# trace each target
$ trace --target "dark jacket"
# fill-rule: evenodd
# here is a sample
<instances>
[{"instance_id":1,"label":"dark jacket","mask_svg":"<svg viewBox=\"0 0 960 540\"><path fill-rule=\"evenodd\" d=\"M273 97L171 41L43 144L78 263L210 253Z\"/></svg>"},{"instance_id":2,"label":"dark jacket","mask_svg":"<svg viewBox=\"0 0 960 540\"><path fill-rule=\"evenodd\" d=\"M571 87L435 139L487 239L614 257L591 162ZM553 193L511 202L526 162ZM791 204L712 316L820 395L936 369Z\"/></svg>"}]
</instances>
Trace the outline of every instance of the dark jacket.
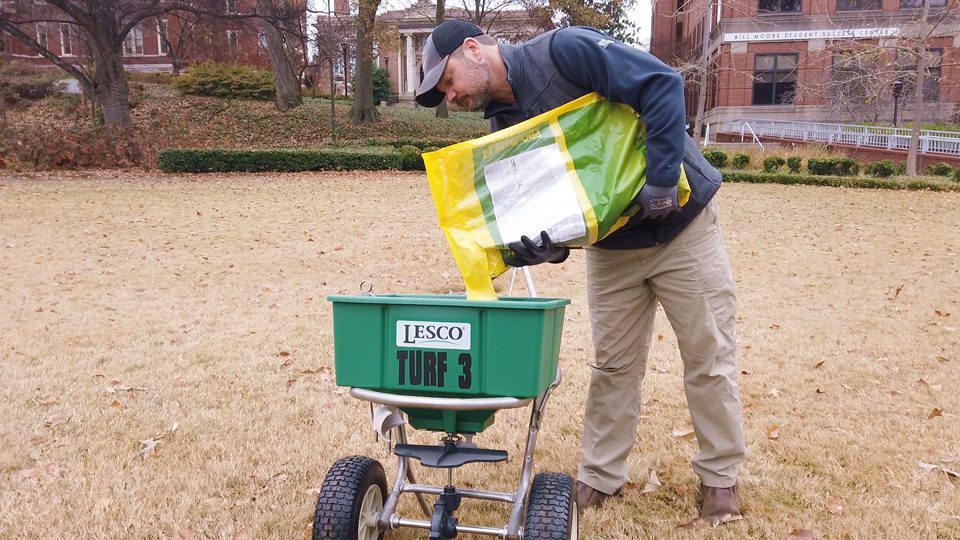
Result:
<instances>
[{"instance_id":1,"label":"dark jacket","mask_svg":"<svg viewBox=\"0 0 960 540\"><path fill-rule=\"evenodd\" d=\"M633 218L624 227L597 243L598 247L610 249L632 249L656 246L670 240L698 215L719 189L722 176L705 159L685 131L686 121L682 77L655 57L611 38L594 29L583 27L573 27L548 32L520 45L499 45L507 70L507 76L516 100L512 105L494 101L484 110L494 132L565 104L590 92L596 92L612 101L629 105L636 110L646 124L647 164L646 181L652 185L665 186L678 185L681 160L692 190L690 199L680 212L652 220Z\"/></svg>"}]
</instances>

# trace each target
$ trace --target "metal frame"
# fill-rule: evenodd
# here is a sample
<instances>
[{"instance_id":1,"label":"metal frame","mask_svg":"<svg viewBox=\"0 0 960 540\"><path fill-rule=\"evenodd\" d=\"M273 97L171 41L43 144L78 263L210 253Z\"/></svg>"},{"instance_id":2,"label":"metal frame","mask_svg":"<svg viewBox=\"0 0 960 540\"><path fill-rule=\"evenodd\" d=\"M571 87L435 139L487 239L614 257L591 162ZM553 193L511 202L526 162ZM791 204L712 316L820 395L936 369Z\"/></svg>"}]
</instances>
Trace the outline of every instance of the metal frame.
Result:
<instances>
[{"instance_id":1,"label":"metal frame","mask_svg":"<svg viewBox=\"0 0 960 540\"><path fill-rule=\"evenodd\" d=\"M510 520L506 526L497 528L462 524L456 524L456 532L493 536L506 540L522 540L522 530L527 492L530 485L535 447L544 410L549 397L562 380L562 374L558 365L556 378L538 398L442 398L400 395L355 388L350 389L351 396L364 400L386 405L457 411L520 408L533 402L519 487L515 493L490 492L481 490L457 489L462 497L495 501L512 504ZM422 495L442 495L443 487L418 484L409 463L410 457L398 456L399 466L394 487L377 519L378 527L384 530L392 530L402 527L408 527L430 530L432 512ZM406 519L395 512L402 493L414 493L427 520ZM402 425L396 428L398 444L407 444L406 430ZM448 469L448 478L452 478L452 469Z\"/></svg>"}]
</instances>

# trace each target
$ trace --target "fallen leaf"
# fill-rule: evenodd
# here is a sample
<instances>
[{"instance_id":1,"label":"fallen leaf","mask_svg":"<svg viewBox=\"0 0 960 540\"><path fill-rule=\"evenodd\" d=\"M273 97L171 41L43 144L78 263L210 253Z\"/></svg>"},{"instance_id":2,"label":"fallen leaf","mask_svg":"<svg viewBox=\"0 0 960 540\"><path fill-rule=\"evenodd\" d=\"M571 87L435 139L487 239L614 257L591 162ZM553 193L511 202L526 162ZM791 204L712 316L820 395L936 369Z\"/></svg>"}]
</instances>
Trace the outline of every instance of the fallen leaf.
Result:
<instances>
[{"instance_id":1,"label":"fallen leaf","mask_svg":"<svg viewBox=\"0 0 960 540\"><path fill-rule=\"evenodd\" d=\"M162 442L159 437L155 439L153 438L145 440L139 441L146 446L142 449L139 452L145 461L146 460L156 457L156 449L158 445Z\"/></svg>"},{"instance_id":2,"label":"fallen leaf","mask_svg":"<svg viewBox=\"0 0 960 540\"><path fill-rule=\"evenodd\" d=\"M937 360L941 362L947 362L951 361L947 358L942 356L936 356Z\"/></svg>"},{"instance_id":3,"label":"fallen leaf","mask_svg":"<svg viewBox=\"0 0 960 540\"><path fill-rule=\"evenodd\" d=\"M678 526L679 529L692 529L703 520L699 517L696 517L686 523Z\"/></svg>"},{"instance_id":4,"label":"fallen leaf","mask_svg":"<svg viewBox=\"0 0 960 540\"><path fill-rule=\"evenodd\" d=\"M682 428L678 428L673 431L673 436L677 438L683 438L695 433L695 430L691 427L684 427Z\"/></svg>"},{"instance_id":5,"label":"fallen leaf","mask_svg":"<svg viewBox=\"0 0 960 540\"><path fill-rule=\"evenodd\" d=\"M822 394L825 392L822 389L818 388L817 388L814 393L818 394Z\"/></svg>"},{"instance_id":6,"label":"fallen leaf","mask_svg":"<svg viewBox=\"0 0 960 540\"><path fill-rule=\"evenodd\" d=\"M69 417L60 416L49 420L44 423L45 427L49 428L54 427L68 423L70 419Z\"/></svg>"},{"instance_id":7,"label":"fallen leaf","mask_svg":"<svg viewBox=\"0 0 960 540\"><path fill-rule=\"evenodd\" d=\"M293 386L297 381L297 379L289 379L286 383L286 385L288 388Z\"/></svg>"},{"instance_id":8,"label":"fallen leaf","mask_svg":"<svg viewBox=\"0 0 960 540\"><path fill-rule=\"evenodd\" d=\"M752 373L746 370L742 370L741 373L743 375L749 375Z\"/></svg>"},{"instance_id":9,"label":"fallen leaf","mask_svg":"<svg viewBox=\"0 0 960 540\"><path fill-rule=\"evenodd\" d=\"M29 469L22 470L18 473L20 478L27 479L38 480L48 475L57 473L60 469L53 463L49 463Z\"/></svg>"},{"instance_id":10,"label":"fallen leaf","mask_svg":"<svg viewBox=\"0 0 960 540\"><path fill-rule=\"evenodd\" d=\"M214 498L209 498L203 501L204 505L211 508L226 508L231 505L227 500L221 497L212 497Z\"/></svg>"},{"instance_id":11,"label":"fallen leaf","mask_svg":"<svg viewBox=\"0 0 960 540\"><path fill-rule=\"evenodd\" d=\"M664 338L664 336L662 335L658 335L658 341L662 341Z\"/></svg>"},{"instance_id":12,"label":"fallen leaf","mask_svg":"<svg viewBox=\"0 0 960 540\"><path fill-rule=\"evenodd\" d=\"M188 529L179 529L178 533L182 540L196 540L196 534Z\"/></svg>"},{"instance_id":13,"label":"fallen leaf","mask_svg":"<svg viewBox=\"0 0 960 540\"><path fill-rule=\"evenodd\" d=\"M842 383L841 385L844 389L849 390L853 390L853 387L845 383Z\"/></svg>"},{"instance_id":14,"label":"fallen leaf","mask_svg":"<svg viewBox=\"0 0 960 540\"><path fill-rule=\"evenodd\" d=\"M934 417L942 416L942 412L939 408L934 408L930 413L928 416L931 419L936 418Z\"/></svg>"},{"instance_id":15,"label":"fallen leaf","mask_svg":"<svg viewBox=\"0 0 960 540\"><path fill-rule=\"evenodd\" d=\"M683 496L689 494L692 490L692 488L686 485L682 485L675 487L675 490L678 494L679 495Z\"/></svg>"},{"instance_id":16,"label":"fallen leaf","mask_svg":"<svg viewBox=\"0 0 960 540\"><path fill-rule=\"evenodd\" d=\"M100 510L104 509L109 506L112 501L112 497L108 496L104 496L99 498L94 504L94 510Z\"/></svg>"},{"instance_id":17,"label":"fallen leaf","mask_svg":"<svg viewBox=\"0 0 960 540\"><path fill-rule=\"evenodd\" d=\"M894 390L890 392L891 396L899 396L901 393L898 391Z\"/></svg>"},{"instance_id":18,"label":"fallen leaf","mask_svg":"<svg viewBox=\"0 0 960 540\"><path fill-rule=\"evenodd\" d=\"M173 384L174 389L175 388L179 388L184 384L185 380L183 376L178 376L174 379Z\"/></svg>"},{"instance_id":19,"label":"fallen leaf","mask_svg":"<svg viewBox=\"0 0 960 540\"><path fill-rule=\"evenodd\" d=\"M823 361L821 361L815 365L815 368L819 368L823 366L825 364L825 360Z\"/></svg>"},{"instance_id":20,"label":"fallen leaf","mask_svg":"<svg viewBox=\"0 0 960 540\"><path fill-rule=\"evenodd\" d=\"M273 302L267 307L270 308L278 308L282 306L279 303L275 302Z\"/></svg>"},{"instance_id":21,"label":"fallen leaf","mask_svg":"<svg viewBox=\"0 0 960 540\"><path fill-rule=\"evenodd\" d=\"M121 405L119 401L115 400L109 405L112 407L118 407Z\"/></svg>"},{"instance_id":22,"label":"fallen leaf","mask_svg":"<svg viewBox=\"0 0 960 540\"><path fill-rule=\"evenodd\" d=\"M932 464L925 463L921 461L918 461L918 465L926 471L929 472L938 468L939 468L939 466Z\"/></svg>"},{"instance_id":23,"label":"fallen leaf","mask_svg":"<svg viewBox=\"0 0 960 540\"><path fill-rule=\"evenodd\" d=\"M925 380L921 378L916 382L922 386L927 386L928 384Z\"/></svg>"},{"instance_id":24,"label":"fallen leaf","mask_svg":"<svg viewBox=\"0 0 960 540\"><path fill-rule=\"evenodd\" d=\"M960 478L960 473L950 470L949 470L942 467L940 469L945 472L948 476L950 476L954 478Z\"/></svg>"},{"instance_id":25,"label":"fallen leaf","mask_svg":"<svg viewBox=\"0 0 960 540\"><path fill-rule=\"evenodd\" d=\"M772 425L767 431L767 435L768 439L774 440L778 440L779 434L779 425Z\"/></svg>"},{"instance_id":26,"label":"fallen leaf","mask_svg":"<svg viewBox=\"0 0 960 540\"><path fill-rule=\"evenodd\" d=\"M836 499L830 499L826 504L828 511L833 514L837 515L841 515L845 504L841 501Z\"/></svg>"},{"instance_id":27,"label":"fallen leaf","mask_svg":"<svg viewBox=\"0 0 960 540\"><path fill-rule=\"evenodd\" d=\"M283 351L277 354L282 357L286 357L290 356L290 353L286 351Z\"/></svg>"},{"instance_id":28,"label":"fallen leaf","mask_svg":"<svg viewBox=\"0 0 960 540\"><path fill-rule=\"evenodd\" d=\"M770 328L775 329L780 329L780 325L776 324L771 324Z\"/></svg>"},{"instance_id":29,"label":"fallen leaf","mask_svg":"<svg viewBox=\"0 0 960 540\"><path fill-rule=\"evenodd\" d=\"M655 471L656 470L652 470L649 478L641 492L643 494L652 492L661 489L662 485L659 480Z\"/></svg>"},{"instance_id":30,"label":"fallen leaf","mask_svg":"<svg viewBox=\"0 0 960 540\"><path fill-rule=\"evenodd\" d=\"M293 364L290 360L286 360L277 367L280 369L284 369L288 370L293 368Z\"/></svg>"},{"instance_id":31,"label":"fallen leaf","mask_svg":"<svg viewBox=\"0 0 960 540\"><path fill-rule=\"evenodd\" d=\"M788 536L786 540L813 540L814 538L813 531L804 529L794 529Z\"/></svg>"},{"instance_id":32,"label":"fallen leaf","mask_svg":"<svg viewBox=\"0 0 960 540\"><path fill-rule=\"evenodd\" d=\"M38 402L39 405L47 406L61 403L60 402L58 396L48 396L48 397L40 399Z\"/></svg>"},{"instance_id":33,"label":"fallen leaf","mask_svg":"<svg viewBox=\"0 0 960 540\"><path fill-rule=\"evenodd\" d=\"M242 540L247 538L250 536L251 530L248 526L243 526L237 533L233 535L232 540Z\"/></svg>"},{"instance_id":34,"label":"fallen leaf","mask_svg":"<svg viewBox=\"0 0 960 540\"><path fill-rule=\"evenodd\" d=\"M306 494L312 496L318 496L321 492L321 488L311 488L303 492Z\"/></svg>"},{"instance_id":35,"label":"fallen leaf","mask_svg":"<svg viewBox=\"0 0 960 540\"><path fill-rule=\"evenodd\" d=\"M767 396L773 398L779 398L779 391L775 388L774 388L769 391L768 390Z\"/></svg>"}]
</instances>

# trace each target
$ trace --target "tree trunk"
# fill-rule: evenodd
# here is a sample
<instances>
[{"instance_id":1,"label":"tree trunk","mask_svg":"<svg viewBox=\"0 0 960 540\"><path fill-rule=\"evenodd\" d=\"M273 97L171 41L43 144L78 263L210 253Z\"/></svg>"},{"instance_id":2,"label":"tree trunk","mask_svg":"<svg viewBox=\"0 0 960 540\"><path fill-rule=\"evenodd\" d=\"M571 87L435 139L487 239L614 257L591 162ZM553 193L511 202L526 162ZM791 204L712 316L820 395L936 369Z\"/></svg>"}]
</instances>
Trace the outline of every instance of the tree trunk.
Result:
<instances>
[{"instance_id":1,"label":"tree trunk","mask_svg":"<svg viewBox=\"0 0 960 540\"><path fill-rule=\"evenodd\" d=\"M436 13L436 24L439 25L445 20L445 5L444 0L437 0ZM435 108L435 118L448 118L448 105L445 99Z\"/></svg>"},{"instance_id":2,"label":"tree trunk","mask_svg":"<svg viewBox=\"0 0 960 540\"><path fill-rule=\"evenodd\" d=\"M277 16L277 10L272 0L257 0L257 12L265 18L263 27L274 75L276 87L275 103L278 110L283 111L302 105L302 97L299 81L297 77L293 59L287 46L284 34L277 26L280 22Z\"/></svg>"},{"instance_id":3,"label":"tree trunk","mask_svg":"<svg viewBox=\"0 0 960 540\"><path fill-rule=\"evenodd\" d=\"M920 133L922 128L924 105L924 94L926 63L926 40L924 36L929 15L929 0L924 0L921 28L918 32L918 36L920 43L916 68L914 114L913 124L906 165L906 175L915 177L918 173L918 156Z\"/></svg>"},{"instance_id":4,"label":"tree trunk","mask_svg":"<svg viewBox=\"0 0 960 540\"><path fill-rule=\"evenodd\" d=\"M122 39L110 40L105 33L92 38L96 68L94 79L94 91L100 104L104 126L127 127L131 124L129 100L129 90L123 64L122 53Z\"/></svg>"},{"instance_id":5,"label":"tree trunk","mask_svg":"<svg viewBox=\"0 0 960 540\"><path fill-rule=\"evenodd\" d=\"M373 123L380 121L380 114L373 102L372 59L372 32L376 13L381 0L360 0L358 15L356 21L357 30L356 51L356 83L354 89L354 103L350 111L350 116L352 124Z\"/></svg>"},{"instance_id":6,"label":"tree trunk","mask_svg":"<svg viewBox=\"0 0 960 540\"><path fill-rule=\"evenodd\" d=\"M711 29L712 10L708 4L708 8L704 16L704 22L702 48L700 62L700 82L698 94L697 112L695 117L694 136L695 141L701 142L705 145L708 141L703 141L702 130L703 118L705 113L707 94L707 89L709 78L709 38Z\"/></svg>"}]
</instances>

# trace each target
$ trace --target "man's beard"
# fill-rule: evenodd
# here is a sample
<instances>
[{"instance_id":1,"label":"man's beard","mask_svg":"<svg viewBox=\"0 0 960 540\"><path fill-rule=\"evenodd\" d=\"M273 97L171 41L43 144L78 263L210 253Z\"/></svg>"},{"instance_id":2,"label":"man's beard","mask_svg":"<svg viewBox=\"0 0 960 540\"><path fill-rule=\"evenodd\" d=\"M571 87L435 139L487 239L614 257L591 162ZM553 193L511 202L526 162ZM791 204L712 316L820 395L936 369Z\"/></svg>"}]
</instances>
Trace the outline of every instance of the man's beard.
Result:
<instances>
[{"instance_id":1,"label":"man's beard","mask_svg":"<svg viewBox=\"0 0 960 540\"><path fill-rule=\"evenodd\" d=\"M492 100L491 91L491 74L489 66L480 62L475 62L470 59L464 58L464 64L466 72L471 80L469 97L473 103L469 110L478 111L483 111Z\"/></svg>"}]
</instances>

